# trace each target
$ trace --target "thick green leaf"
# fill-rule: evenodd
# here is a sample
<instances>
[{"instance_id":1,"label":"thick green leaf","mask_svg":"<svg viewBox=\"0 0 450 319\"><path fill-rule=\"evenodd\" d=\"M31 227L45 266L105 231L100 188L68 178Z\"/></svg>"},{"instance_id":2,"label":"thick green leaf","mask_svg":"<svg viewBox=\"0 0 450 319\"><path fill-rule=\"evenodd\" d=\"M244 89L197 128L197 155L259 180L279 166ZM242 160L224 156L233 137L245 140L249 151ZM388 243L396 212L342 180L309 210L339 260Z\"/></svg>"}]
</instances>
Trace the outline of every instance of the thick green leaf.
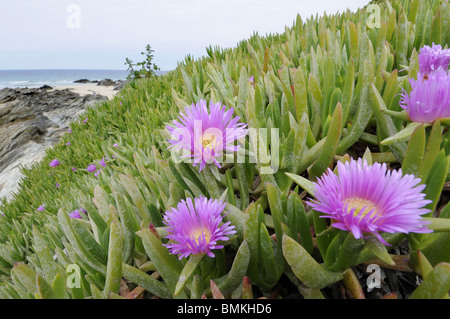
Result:
<instances>
[{"instance_id":1,"label":"thick green leaf","mask_svg":"<svg viewBox=\"0 0 450 319\"><path fill-rule=\"evenodd\" d=\"M148 228L143 228L138 234L142 239L145 249L147 253L150 258L154 263L157 270L160 274L172 294L174 294L177 283L183 267L181 263L174 255L170 254L166 247L163 246L161 240L152 232ZM185 298L186 294L182 291L177 297Z\"/></svg>"},{"instance_id":2,"label":"thick green leaf","mask_svg":"<svg viewBox=\"0 0 450 319\"><path fill-rule=\"evenodd\" d=\"M275 230L277 241L277 245L281 252L281 240L283 235L282 226L281 224L284 223L284 217L285 219L284 211L281 199L281 194L279 189L275 186L269 183L266 185L267 191L267 195L270 208L273 219Z\"/></svg>"},{"instance_id":3,"label":"thick green leaf","mask_svg":"<svg viewBox=\"0 0 450 319\"><path fill-rule=\"evenodd\" d=\"M296 276L308 287L316 289L322 289L342 279L343 277L342 273L331 272L317 262L301 245L291 238L285 235L284 234L282 244L283 250L283 254L285 257L287 262Z\"/></svg>"},{"instance_id":4,"label":"thick green leaf","mask_svg":"<svg viewBox=\"0 0 450 319\"><path fill-rule=\"evenodd\" d=\"M66 236L73 248L76 252L83 260L88 266L103 274L107 273L105 265L101 264L84 245L83 240L74 230L69 216L62 208L58 212L58 220Z\"/></svg>"},{"instance_id":5,"label":"thick green leaf","mask_svg":"<svg viewBox=\"0 0 450 319\"><path fill-rule=\"evenodd\" d=\"M122 255L123 257L123 261L126 262L128 261L133 253L135 246L135 233L138 229L138 225L133 212L131 208L129 203L122 194L117 192L115 195L118 213L119 213L120 221L122 225L124 238L124 247Z\"/></svg>"},{"instance_id":6,"label":"thick green leaf","mask_svg":"<svg viewBox=\"0 0 450 319\"><path fill-rule=\"evenodd\" d=\"M387 110L385 103L374 84L371 84L369 95L369 99L375 118L377 122L377 135L379 140L383 140L398 133L392 118L382 112ZM399 162L402 162L406 151L406 144L403 142L399 142L389 145L388 147L391 151Z\"/></svg>"},{"instance_id":7,"label":"thick green leaf","mask_svg":"<svg viewBox=\"0 0 450 319\"><path fill-rule=\"evenodd\" d=\"M307 179L299 175L288 173L284 173L289 177L310 195L313 196L314 196L314 192L315 188L314 183Z\"/></svg>"},{"instance_id":8,"label":"thick green leaf","mask_svg":"<svg viewBox=\"0 0 450 319\"><path fill-rule=\"evenodd\" d=\"M162 298L171 299L173 295L169 291L164 283L156 279L142 271L134 267L127 264L122 264L123 275L125 278L142 287L151 293Z\"/></svg>"},{"instance_id":9,"label":"thick green leaf","mask_svg":"<svg viewBox=\"0 0 450 319\"><path fill-rule=\"evenodd\" d=\"M39 297L42 299L58 299L58 297L51 286L48 284L46 280L41 277L42 276L37 275L36 278L36 282L38 289Z\"/></svg>"},{"instance_id":10,"label":"thick green leaf","mask_svg":"<svg viewBox=\"0 0 450 319\"><path fill-rule=\"evenodd\" d=\"M119 178L122 184L130 196L134 204L138 209L141 220L147 225L150 221L150 213L147 207L144 199L138 187L136 182L130 175L126 175L120 174Z\"/></svg>"},{"instance_id":11,"label":"thick green leaf","mask_svg":"<svg viewBox=\"0 0 450 319\"><path fill-rule=\"evenodd\" d=\"M417 128L413 133L410 138L408 145L402 165L402 171L406 174L410 174L418 176L423 162L425 147L425 129L423 125Z\"/></svg>"},{"instance_id":12,"label":"thick green leaf","mask_svg":"<svg viewBox=\"0 0 450 319\"><path fill-rule=\"evenodd\" d=\"M275 285L279 278L282 273L283 267L280 267L280 264L276 262L274 254L274 249L276 249L276 245L271 238L264 224L265 223L261 223L259 228L260 230L259 243L260 241L260 254L262 261L264 269L258 270L264 272L264 279L269 286ZM281 271L278 270L281 269Z\"/></svg>"},{"instance_id":13,"label":"thick green leaf","mask_svg":"<svg viewBox=\"0 0 450 319\"><path fill-rule=\"evenodd\" d=\"M438 263L434 268L427 276L427 277L419 286L413 293L409 298L412 299L438 299L446 297L448 298L448 293L450 289L450 263Z\"/></svg>"},{"instance_id":14,"label":"thick green leaf","mask_svg":"<svg viewBox=\"0 0 450 319\"><path fill-rule=\"evenodd\" d=\"M422 219L430 223L428 225L427 223L427 228L431 229L435 232L450 232L450 219L448 218L441 218L429 217L425 217Z\"/></svg>"},{"instance_id":15,"label":"thick green leaf","mask_svg":"<svg viewBox=\"0 0 450 319\"><path fill-rule=\"evenodd\" d=\"M416 129L422 125L426 127L427 126L429 126L429 124L425 124L416 122L410 122L405 128L394 135L392 136L387 138L380 142L381 145L388 146L399 142L403 142L408 141L410 137Z\"/></svg>"},{"instance_id":16,"label":"thick green leaf","mask_svg":"<svg viewBox=\"0 0 450 319\"><path fill-rule=\"evenodd\" d=\"M436 120L433 124L427 143L426 151L425 151L422 165L420 171L419 177L423 180L426 180L435 160L438 155L440 150L441 138L442 131L440 122Z\"/></svg>"},{"instance_id":17,"label":"thick green leaf","mask_svg":"<svg viewBox=\"0 0 450 319\"><path fill-rule=\"evenodd\" d=\"M53 256L49 248L47 243L44 238L35 225L33 225L32 229L33 231L34 247L37 254L39 258L44 274L46 279L50 281L50 282L54 280L59 271L57 265L53 260Z\"/></svg>"},{"instance_id":18,"label":"thick green leaf","mask_svg":"<svg viewBox=\"0 0 450 319\"><path fill-rule=\"evenodd\" d=\"M108 257L105 286L104 293L106 298L111 293L119 294L121 276L122 278L122 265L123 243L123 236L121 227L118 221L112 219L111 223L111 227L109 244Z\"/></svg>"},{"instance_id":19,"label":"thick green leaf","mask_svg":"<svg viewBox=\"0 0 450 319\"><path fill-rule=\"evenodd\" d=\"M185 264L177 282L174 294L175 296L179 294L182 290L186 284L188 280L189 280L204 256L204 254L195 254L191 255L187 263Z\"/></svg>"},{"instance_id":20,"label":"thick green leaf","mask_svg":"<svg viewBox=\"0 0 450 319\"><path fill-rule=\"evenodd\" d=\"M450 157L445 155L444 150L441 150L436 159L426 181L426 187L423 192L427 195L426 198L431 200L432 202L425 207L433 211L435 209L441 196L443 187L446 180L446 174L442 172L448 172L449 166L449 161Z\"/></svg>"},{"instance_id":21,"label":"thick green leaf","mask_svg":"<svg viewBox=\"0 0 450 319\"><path fill-rule=\"evenodd\" d=\"M384 262L389 265L394 265L395 263L390 256L386 248L386 245L380 242L379 239L372 235L365 239L364 238L366 248L378 258Z\"/></svg>"},{"instance_id":22,"label":"thick green leaf","mask_svg":"<svg viewBox=\"0 0 450 319\"><path fill-rule=\"evenodd\" d=\"M243 279L246 274L248 268L250 257L250 252L247 244L245 239L241 244L235 256L233 263L229 272L223 276L214 280L216 284L219 289L224 295L228 295L234 290L239 287ZM209 294L210 290L211 289L207 289L206 294Z\"/></svg>"},{"instance_id":23,"label":"thick green leaf","mask_svg":"<svg viewBox=\"0 0 450 319\"><path fill-rule=\"evenodd\" d=\"M38 294L38 289L36 279L36 272L31 268L23 263L15 263L12 271L13 273L16 277L29 293L33 295Z\"/></svg>"},{"instance_id":24,"label":"thick green leaf","mask_svg":"<svg viewBox=\"0 0 450 319\"><path fill-rule=\"evenodd\" d=\"M97 184L94 190L94 196L96 205L100 214L107 224L109 224L111 220L111 214L109 209L109 205L107 197L107 194L103 188L98 185Z\"/></svg>"},{"instance_id":25,"label":"thick green leaf","mask_svg":"<svg viewBox=\"0 0 450 319\"><path fill-rule=\"evenodd\" d=\"M332 118L322 153L321 153L316 161L309 171L310 178L316 178L322 175L330 165L332 162L341 136L342 120L342 108L339 102L333 114Z\"/></svg>"},{"instance_id":26,"label":"thick green leaf","mask_svg":"<svg viewBox=\"0 0 450 319\"><path fill-rule=\"evenodd\" d=\"M339 154L346 150L351 146L358 140L368 124L372 115L372 110L371 106L369 102L369 92L370 84L373 80L374 76L373 67L371 63L367 60L364 61L364 66L358 80L362 84L361 88L359 104L357 111L355 115L352 120L352 125L345 136L341 139L338 145L336 150L336 154Z\"/></svg>"},{"instance_id":27,"label":"thick green leaf","mask_svg":"<svg viewBox=\"0 0 450 319\"><path fill-rule=\"evenodd\" d=\"M308 253L312 254L314 248L313 244L313 240L310 227L303 203L300 197L296 192L292 192L289 196L287 205L288 209L288 225L291 231L291 238L297 239L300 235L300 241L301 245L305 248Z\"/></svg>"}]
</instances>

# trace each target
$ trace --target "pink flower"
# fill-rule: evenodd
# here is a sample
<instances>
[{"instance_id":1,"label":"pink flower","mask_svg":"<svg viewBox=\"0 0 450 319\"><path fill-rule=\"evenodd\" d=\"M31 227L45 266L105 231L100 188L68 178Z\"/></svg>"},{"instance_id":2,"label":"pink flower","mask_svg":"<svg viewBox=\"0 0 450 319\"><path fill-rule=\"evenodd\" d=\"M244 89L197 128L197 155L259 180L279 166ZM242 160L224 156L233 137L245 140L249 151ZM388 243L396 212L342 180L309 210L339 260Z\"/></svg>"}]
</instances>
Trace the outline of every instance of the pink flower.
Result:
<instances>
[{"instance_id":1,"label":"pink flower","mask_svg":"<svg viewBox=\"0 0 450 319\"><path fill-rule=\"evenodd\" d=\"M419 76L419 80L409 79L412 88L409 94L404 90L401 95L400 106L406 110L412 122L431 123L440 118L446 118L450 117L450 77L449 73L440 68L438 70L432 73L428 74L428 79L423 79Z\"/></svg>"},{"instance_id":2,"label":"pink flower","mask_svg":"<svg viewBox=\"0 0 450 319\"><path fill-rule=\"evenodd\" d=\"M49 163L50 168L51 167L56 167L60 165L59 161L57 159L55 159L53 160Z\"/></svg>"},{"instance_id":3,"label":"pink flower","mask_svg":"<svg viewBox=\"0 0 450 319\"><path fill-rule=\"evenodd\" d=\"M388 171L386 164L373 163L370 167L365 160L358 159L358 161L352 160L344 164L340 162L337 163L337 176L329 168L315 184L314 199L308 202L314 210L324 213L323 217L330 218L335 221L331 225L336 228L351 232L358 239L363 237L363 232L372 233L378 237L381 242L388 245L378 232L401 233L415 232L420 233L428 233L432 231L425 227L427 223L420 216L430 211L423 207L432 201L425 199L425 194L421 191L426 187L413 175L402 175L401 170Z\"/></svg>"},{"instance_id":4,"label":"pink flower","mask_svg":"<svg viewBox=\"0 0 450 319\"><path fill-rule=\"evenodd\" d=\"M100 169L98 170L94 173L94 175L97 179L98 178L100 174L100 172L103 170Z\"/></svg>"},{"instance_id":5,"label":"pink flower","mask_svg":"<svg viewBox=\"0 0 450 319\"><path fill-rule=\"evenodd\" d=\"M449 66L450 58L450 49L445 49L443 50L441 45L437 45L433 43L432 47L428 46L425 46L420 49L420 52L418 57L419 61L419 71L422 76L420 78L424 76L428 75L441 68L445 71L447 71Z\"/></svg>"},{"instance_id":6,"label":"pink flower","mask_svg":"<svg viewBox=\"0 0 450 319\"><path fill-rule=\"evenodd\" d=\"M173 120L174 127L168 126L166 127L171 134L170 144L169 148L183 151L182 158L193 158L193 166L199 165L200 172L208 163L214 163L219 167L221 167L218 161L223 155L223 151L226 150L234 152L239 150L239 146L234 146L234 141L241 138L245 137L247 133L246 124L238 123L239 117L231 118L235 109L231 108L226 112L226 106L222 106L221 103L210 103L208 112L206 100L200 100L197 104L193 104L185 108L184 113L181 113L178 120Z\"/></svg>"},{"instance_id":7,"label":"pink flower","mask_svg":"<svg viewBox=\"0 0 450 319\"><path fill-rule=\"evenodd\" d=\"M71 212L69 215L70 218L82 219L82 217L80 213L81 212L85 214L86 214L86 211L84 209L80 208L81 209L77 209Z\"/></svg>"},{"instance_id":8,"label":"pink flower","mask_svg":"<svg viewBox=\"0 0 450 319\"><path fill-rule=\"evenodd\" d=\"M223 223L222 213L225 207L225 203L221 202L201 196L200 198L182 200L178 203L177 208L172 208L164 213L164 223L168 228L168 233L167 237L170 241L165 245L172 254L179 254L179 260L192 254L200 254L204 253L211 257L215 256L211 250L224 248L218 241L226 241L230 238L226 236L236 233L234 226L230 226L230 222Z\"/></svg>"}]
</instances>

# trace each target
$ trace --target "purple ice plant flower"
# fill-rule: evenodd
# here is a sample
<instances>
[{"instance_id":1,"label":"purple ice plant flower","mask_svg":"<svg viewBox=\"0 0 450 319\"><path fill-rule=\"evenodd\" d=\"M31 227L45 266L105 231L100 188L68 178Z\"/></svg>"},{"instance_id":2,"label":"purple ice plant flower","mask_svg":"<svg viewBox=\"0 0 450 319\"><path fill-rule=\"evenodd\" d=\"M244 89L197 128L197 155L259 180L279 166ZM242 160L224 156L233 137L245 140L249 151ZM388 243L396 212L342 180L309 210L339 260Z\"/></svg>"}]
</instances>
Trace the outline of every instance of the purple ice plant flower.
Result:
<instances>
[{"instance_id":1,"label":"purple ice plant flower","mask_svg":"<svg viewBox=\"0 0 450 319\"><path fill-rule=\"evenodd\" d=\"M52 160L49 164L50 167L55 167L59 166L60 162L56 159Z\"/></svg>"},{"instance_id":2,"label":"purple ice plant flower","mask_svg":"<svg viewBox=\"0 0 450 319\"><path fill-rule=\"evenodd\" d=\"M78 209L77 209L73 211L69 214L70 219L71 218L82 219L82 218Z\"/></svg>"},{"instance_id":3,"label":"purple ice plant flower","mask_svg":"<svg viewBox=\"0 0 450 319\"><path fill-rule=\"evenodd\" d=\"M226 241L230 238L226 237L235 233L235 226L231 226L229 222L222 223L223 219L222 213L226 205L224 202L211 199L202 196L198 198L182 200L178 203L177 207L165 212L163 223L167 226L169 242L165 245L172 254L179 255L179 259L187 257L191 254L205 254L211 257L215 256L211 250L224 248L222 244L218 244L218 241Z\"/></svg>"},{"instance_id":4,"label":"purple ice plant flower","mask_svg":"<svg viewBox=\"0 0 450 319\"><path fill-rule=\"evenodd\" d=\"M37 209L39 211L44 211L45 209L45 204L40 205Z\"/></svg>"},{"instance_id":5,"label":"purple ice plant flower","mask_svg":"<svg viewBox=\"0 0 450 319\"><path fill-rule=\"evenodd\" d=\"M223 155L223 150L234 152L239 151L239 145L234 146L234 141L246 136L248 130L246 128L247 124L238 123L240 116L232 118L234 107L226 111L226 106L219 103L210 102L209 111L205 100L200 100L199 102L185 107L184 112L181 112L177 120L173 120L174 127L170 126L166 127L171 134L171 139L167 140L171 145L168 147L183 152L181 158L192 158L194 167L199 163L199 172L208 164L215 163L219 168L221 166L218 161Z\"/></svg>"},{"instance_id":6,"label":"purple ice plant flower","mask_svg":"<svg viewBox=\"0 0 450 319\"><path fill-rule=\"evenodd\" d=\"M428 75L428 79L425 80L420 78L416 80L412 78L408 80L411 86L411 91L409 94L403 89L400 101L400 105L408 114L412 122L431 123L440 118L450 118L450 74L441 68L436 71Z\"/></svg>"},{"instance_id":7,"label":"purple ice plant flower","mask_svg":"<svg viewBox=\"0 0 450 319\"><path fill-rule=\"evenodd\" d=\"M89 166L85 169L89 172L95 172L96 170L97 169L95 164L90 164L92 165L87 165Z\"/></svg>"},{"instance_id":8,"label":"purple ice plant flower","mask_svg":"<svg viewBox=\"0 0 450 319\"><path fill-rule=\"evenodd\" d=\"M98 170L94 173L94 175L97 179L98 178L102 170L100 169Z\"/></svg>"},{"instance_id":9,"label":"purple ice plant flower","mask_svg":"<svg viewBox=\"0 0 450 319\"><path fill-rule=\"evenodd\" d=\"M105 158L102 158L99 163L100 163L101 166L106 167L106 165Z\"/></svg>"},{"instance_id":10,"label":"purple ice plant flower","mask_svg":"<svg viewBox=\"0 0 450 319\"><path fill-rule=\"evenodd\" d=\"M422 79L425 75L425 78L440 68L447 72L449 66L450 58L450 49L442 49L442 45L437 45L433 43L432 46L433 47L427 46L422 47L418 56L419 62L419 73L422 75L418 77Z\"/></svg>"},{"instance_id":11,"label":"purple ice plant flower","mask_svg":"<svg viewBox=\"0 0 450 319\"><path fill-rule=\"evenodd\" d=\"M352 160L345 163L337 162L337 176L329 169L315 183L314 199L310 200L309 203L313 209L324 214L320 217L333 219L332 227L351 232L356 239L364 238L364 233L373 233L384 245L389 245L378 232L399 233L428 233L433 231L424 226L429 223L420 216L431 211L423 207L432 201L425 199L425 194L421 192L425 187L413 174L402 175L401 169L388 171L386 164L375 163L370 165L360 159L356 161Z\"/></svg>"},{"instance_id":12,"label":"purple ice plant flower","mask_svg":"<svg viewBox=\"0 0 450 319\"><path fill-rule=\"evenodd\" d=\"M71 142L70 141L65 144L67 146L71 146Z\"/></svg>"},{"instance_id":13,"label":"purple ice plant flower","mask_svg":"<svg viewBox=\"0 0 450 319\"><path fill-rule=\"evenodd\" d=\"M72 134L72 132L71 128L68 128L68 133L71 134Z\"/></svg>"},{"instance_id":14,"label":"purple ice plant flower","mask_svg":"<svg viewBox=\"0 0 450 319\"><path fill-rule=\"evenodd\" d=\"M84 121L83 119L83 123L87 123L88 122L88 118L87 117Z\"/></svg>"},{"instance_id":15,"label":"purple ice plant flower","mask_svg":"<svg viewBox=\"0 0 450 319\"><path fill-rule=\"evenodd\" d=\"M86 214L86 211L84 209L80 208L81 209L76 209L69 214L70 219L71 218L82 219L82 217L80 213L81 212L85 214Z\"/></svg>"},{"instance_id":16,"label":"purple ice plant flower","mask_svg":"<svg viewBox=\"0 0 450 319\"><path fill-rule=\"evenodd\" d=\"M116 142L115 144L114 142L113 147L118 148L119 148L118 144Z\"/></svg>"}]
</instances>

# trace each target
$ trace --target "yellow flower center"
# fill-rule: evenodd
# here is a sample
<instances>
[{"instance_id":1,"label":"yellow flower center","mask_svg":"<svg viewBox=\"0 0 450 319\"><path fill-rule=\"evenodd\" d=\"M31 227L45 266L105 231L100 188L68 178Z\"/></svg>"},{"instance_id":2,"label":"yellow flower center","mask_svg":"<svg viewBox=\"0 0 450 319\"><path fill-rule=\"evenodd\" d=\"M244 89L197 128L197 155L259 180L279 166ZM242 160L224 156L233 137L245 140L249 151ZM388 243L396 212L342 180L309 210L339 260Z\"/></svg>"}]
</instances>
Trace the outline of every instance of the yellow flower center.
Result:
<instances>
[{"instance_id":1,"label":"yellow flower center","mask_svg":"<svg viewBox=\"0 0 450 319\"><path fill-rule=\"evenodd\" d=\"M375 204L369 200L364 199L357 197L353 197L346 200L345 203L347 206L347 211L349 212L354 208L355 208L354 212L354 216L357 216L364 207L365 207L361 217L365 217L368 213L372 211L371 217L372 217L378 214L378 210Z\"/></svg>"},{"instance_id":2,"label":"yellow flower center","mask_svg":"<svg viewBox=\"0 0 450 319\"><path fill-rule=\"evenodd\" d=\"M198 244L199 244L204 235L206 243L210 243L209 242L211 238L211 233L208 229L201 228L194 230L191 234L197 245Z\"/></svg>"},{"instance_id":3,"label":"yellow flower center","mask_svg":"<svg viewBox=\"0 0 450 319\"><path fill-rule=\"evenodd\" d=\"M204 149L208 148L213 149L215 146L216 140L216 136L213 134L203 134L202 139L202 145Z\"/></svg>"}]
</instances>

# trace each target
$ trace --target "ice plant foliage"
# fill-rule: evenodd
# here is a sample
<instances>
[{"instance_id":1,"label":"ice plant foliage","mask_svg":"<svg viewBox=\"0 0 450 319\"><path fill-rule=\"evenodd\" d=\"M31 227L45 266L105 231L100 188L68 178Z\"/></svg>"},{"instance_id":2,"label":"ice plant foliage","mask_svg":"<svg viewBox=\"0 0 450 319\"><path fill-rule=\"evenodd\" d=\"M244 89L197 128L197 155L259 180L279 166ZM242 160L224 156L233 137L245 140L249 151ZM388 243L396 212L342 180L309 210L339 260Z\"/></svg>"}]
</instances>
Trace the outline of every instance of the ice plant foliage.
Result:
<instances>
[{"instance_id":1,"label":"ice plant foliage","mask_svg":"<svg viewBox=\"0 0 450 319\"><path fill-rule=\"evenodd\" d=\"M332 226L341 230L350 231L357 239L365 237L363 233L373 233L381 242L388 245L378 232L399 233L427 233L432 231L424 226L428 223L420 216L429 212L424 206L431 202L425 199L422 191L426 186L422 184L418 185L421 180L410 174L402 176L402 169L388 171L386 164L375 163L371 166L359 159L344 163L338 162L337 167L337 176L329 169L315 184L314 199L309 202L314 210L324 213L322 217L334 219Z\"/></svg>"},{"instance_id":2,"label":"ice plant foliage","mask_svg":"<svg viewBox=\"0 0 450 319\"><path fill-rule=\"evenodd\" d=\"M182 200L178 203L177 207L165 212L163 223L168 227L168 233L167 237L170 241L164 246L168 247L172 254L179 255L179 260L192 254L200 254L204 253L211 257L215 256L211 250L224 248L222 244L218 244L218 241L226 241L230 238L226 236L236 233L233 226L228 222L223 223L223 218L222 214L226 204L221 201L210 199L202 196L198 198Z\"/></svg>"},{"instance_id":3,"label":"ice plant foliage","mask_svg":"<svg viewBox=\"0 0 450 319\"><path fill-rule=\"evenodd\" d=\"M408 79L411 86L411 92L408 94L404 89L401 95L400 104L401 107L406 110L410 118L413 122L426 123L431 123L440 118L450 118L450 74L442 68L440 68L436 71L429 74L427 79L422 79L419 75L419 79Z\"/></svg>"},{"instance_id":4,"label":"ice plant foliage","mask_svg":"<svg viewBox=\"0 0 450 319\"><path fill-rule=\"evenodd\" d=\"M422 77L428 75L441 68L445 71L447 71L449 66L450 58L450 49L442 49L442 45L437 45L433 43L432 47L428 46L425 46L420 49L420 52L418 57L419 61L419 70L422 75Z\"/></svg>"},{"instance_id":5,"label":"ice plant foliage","mask_svg":"<svg viewBox=\"0 0 450 319\"><path fill-rule=\"evenodd\" d=\"M200 100L199 102L185 107L184 112L180 113L178 120L173 120L174 127L170 126L165 127L171 134L171 139L169 139L170 149L183 151L181 158L192 158L194 167L198 164L200 172L207 164L215 163L218 167L222 167L219 162L224 150L234 152L239 150L239 145L234 146L234 141L246 136L248 130L246 128L247 124L239 123L240 117L233 117L234 107L226 111L226 106L219 103L210 102L209 111L205 100Z\"/></svg>"}]
</instances>

